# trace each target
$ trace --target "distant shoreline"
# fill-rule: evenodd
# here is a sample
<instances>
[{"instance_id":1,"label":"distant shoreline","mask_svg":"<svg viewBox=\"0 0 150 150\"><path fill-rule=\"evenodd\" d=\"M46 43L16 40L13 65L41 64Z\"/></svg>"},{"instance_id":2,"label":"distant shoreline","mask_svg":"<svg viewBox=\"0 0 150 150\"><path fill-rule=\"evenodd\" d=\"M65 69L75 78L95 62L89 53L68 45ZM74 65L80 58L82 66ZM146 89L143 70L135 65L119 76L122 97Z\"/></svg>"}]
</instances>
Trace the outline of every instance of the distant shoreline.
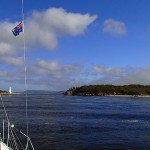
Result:
<instances>
[{"instance_id":1,"label":"distant shoreline","mask_svg":"<svg viewBox=\"0 0 150 150\"><path fill-rule=\"evenodd\" d=\"M12 95L8 92L9 93L5 92L0 92L0 95Z\"/></svg>"},{"instance_id":2,"label":"distant shoreline","mask_svg":"<svg viewBox=\"0 0 150 150\"><path fill-rule=\"evenodd\" d=\"M16 93L14 92L10 93L7 91L0 91L0 95L11 95L18 94L20 93Z\"/></svg>"},{"instance_id":3,"label":"distant shoreline","mask_svg":"<svg viewBox=\"0 0 150 150\"><path fill-rule=\"evenodd\" d=\"M84 97L92 97L95 96L96 97L97 96L97 97L103 97L104 96L104 97L132 97L132 98L138 98L139 97L140 98L141 97L141 98L150 98L150 95L103 95L103 96L102 95L101 96L97 96L97 95L67 95L67 96L84 96ZM66 94L65 94L66 95Z\"/></svg>"}]
</instances>

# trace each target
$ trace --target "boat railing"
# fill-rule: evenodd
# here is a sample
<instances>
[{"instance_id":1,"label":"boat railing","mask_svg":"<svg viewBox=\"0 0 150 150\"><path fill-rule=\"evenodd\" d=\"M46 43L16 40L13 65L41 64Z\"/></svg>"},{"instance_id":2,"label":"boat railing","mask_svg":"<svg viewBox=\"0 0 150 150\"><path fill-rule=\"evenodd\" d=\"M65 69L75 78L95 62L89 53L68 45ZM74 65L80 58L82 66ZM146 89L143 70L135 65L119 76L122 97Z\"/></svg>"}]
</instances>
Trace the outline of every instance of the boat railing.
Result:
<instances>
[{"instance_id":1,"label":"boat railing","mask_svg":"<svg viewBox=\"0 0 150 150\"><path fill-rule=\"evenodd\" d=\"M14 125L9 122L3 120L2 125L2 132L0 134L0 141L4 144L6 145L8 150L34 150L34 147L29 136L28 136L24 133L16 128Z\"/></svg>"}]
</instances>

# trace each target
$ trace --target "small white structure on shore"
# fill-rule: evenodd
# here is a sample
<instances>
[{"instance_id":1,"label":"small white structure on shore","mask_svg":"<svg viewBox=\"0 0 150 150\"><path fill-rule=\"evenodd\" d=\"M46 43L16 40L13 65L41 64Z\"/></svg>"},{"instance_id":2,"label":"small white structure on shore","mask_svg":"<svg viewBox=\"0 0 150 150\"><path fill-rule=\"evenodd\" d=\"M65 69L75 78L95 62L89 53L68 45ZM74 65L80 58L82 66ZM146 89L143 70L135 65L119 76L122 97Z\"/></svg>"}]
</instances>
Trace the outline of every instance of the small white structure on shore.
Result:
<instances>
[{"instance_id":1,"label":"small white structure on shore","mask_svg":"<svg viewBox=\"0 0 150 150\"><path fill-rule=\"evenodd\" d=\"M12 94L12 91L10 86L9 90L9 94Z\"/></svg>"}]
</instances>

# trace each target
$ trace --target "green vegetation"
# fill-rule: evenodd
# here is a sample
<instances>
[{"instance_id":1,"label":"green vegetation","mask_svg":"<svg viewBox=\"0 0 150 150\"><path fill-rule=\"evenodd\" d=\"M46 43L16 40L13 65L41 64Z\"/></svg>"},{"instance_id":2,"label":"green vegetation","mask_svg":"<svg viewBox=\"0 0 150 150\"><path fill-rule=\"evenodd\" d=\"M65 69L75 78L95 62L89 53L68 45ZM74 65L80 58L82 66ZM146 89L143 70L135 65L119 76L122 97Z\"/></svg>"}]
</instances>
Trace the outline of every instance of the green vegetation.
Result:
<instances>
[{"instance_id":1,"label":"green vegetation","mask_svg":"<svg viewBox=\"0 0 150 150\"><path fill-rule=\"evenodd\" d=\"M121 86L111 85L90 85L86 86L76 87L71 88L65 92L65 95L72 95L89 96L97 96L114 95L142 95L142 96L146 95L150 95L150 85L139 85L134 84L130 85L125 85Z\"/></svg>"}]
</instances>

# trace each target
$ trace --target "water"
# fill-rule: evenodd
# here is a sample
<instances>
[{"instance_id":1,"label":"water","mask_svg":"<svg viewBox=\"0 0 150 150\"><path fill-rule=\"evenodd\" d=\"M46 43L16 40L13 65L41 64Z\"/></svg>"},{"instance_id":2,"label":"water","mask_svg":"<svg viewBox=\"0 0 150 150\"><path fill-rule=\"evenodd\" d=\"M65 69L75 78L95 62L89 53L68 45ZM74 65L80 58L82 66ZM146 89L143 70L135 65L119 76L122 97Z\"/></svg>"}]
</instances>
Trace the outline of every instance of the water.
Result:
<instances>
[{"instance_id":1,"label":"water","mask_svg":"<svg viewBox=\"0 0 150 150\"><path fill-rule=\"evenodd\" d=\"M39 94L29 94L28 98L29 98L28 106L29 116L29 131L32 142L36 150L150 150L150 98L146 98L116 97L92 97L70 96L65 96L61 94L41 93ZM15 126L25 132L25 100L24 95L19 94L21 95L3 96L10 120L15 123ZM0 111L2 117L2 108L0 104Z\"/></svg>"}]
</instances>

